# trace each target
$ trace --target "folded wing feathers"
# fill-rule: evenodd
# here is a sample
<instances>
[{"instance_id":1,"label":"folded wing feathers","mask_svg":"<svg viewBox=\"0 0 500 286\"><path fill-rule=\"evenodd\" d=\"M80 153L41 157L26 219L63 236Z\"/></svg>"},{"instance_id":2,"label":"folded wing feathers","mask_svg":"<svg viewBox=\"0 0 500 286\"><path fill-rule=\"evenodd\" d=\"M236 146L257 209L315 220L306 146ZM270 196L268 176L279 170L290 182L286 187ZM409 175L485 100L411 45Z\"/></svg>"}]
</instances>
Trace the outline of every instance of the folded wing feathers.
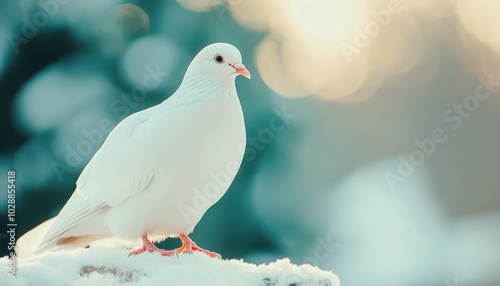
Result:
<instances>
[{"instance_id":1,"label":"folded wing feathers","mask_svg":"<svg viewBox=\"0 0 500 286\"><path fill-rule=\"evenodd\" d=\"M83 197L75 192L68 202L60 212L56 218L55 222L49 230L43 240L43 244L49 244L57 239L72 227L81 221L93 214L100 211L104 210L108 205L103 205L93 209L91 209L88 200Z\"/></svg>"}]
</instances>

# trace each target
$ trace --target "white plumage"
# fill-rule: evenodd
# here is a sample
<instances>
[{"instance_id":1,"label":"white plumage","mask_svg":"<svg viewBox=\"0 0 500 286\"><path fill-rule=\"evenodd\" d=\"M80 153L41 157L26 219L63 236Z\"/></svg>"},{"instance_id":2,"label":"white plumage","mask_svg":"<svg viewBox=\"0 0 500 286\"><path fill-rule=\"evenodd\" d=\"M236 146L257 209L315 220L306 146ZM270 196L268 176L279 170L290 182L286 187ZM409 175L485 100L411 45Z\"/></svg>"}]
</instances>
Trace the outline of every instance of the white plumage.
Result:
<instances>
[{"instance_id":1,"label":"white plumage","mask_svg":"<svg viewBox=\"0 0 500 286\"><path fill-rule=\"evenodd\" d=\"M243 114L235 86L236 75L251 76L242 64L240 52L233 46L222 42L206 46L192 61L178 90L169 98L160 104L129 116L116 126L82 172L76 184L76 190L57 216L32 230L19 239L16 248L17 256L25 256L51 248L57 245L70 244L83 246L96 239L106 237L117 237L134 240L145 234L163 238L191 232L206 211L224 195L234 178L242 160L246 139Z\"/></svg>"}]
</instances>

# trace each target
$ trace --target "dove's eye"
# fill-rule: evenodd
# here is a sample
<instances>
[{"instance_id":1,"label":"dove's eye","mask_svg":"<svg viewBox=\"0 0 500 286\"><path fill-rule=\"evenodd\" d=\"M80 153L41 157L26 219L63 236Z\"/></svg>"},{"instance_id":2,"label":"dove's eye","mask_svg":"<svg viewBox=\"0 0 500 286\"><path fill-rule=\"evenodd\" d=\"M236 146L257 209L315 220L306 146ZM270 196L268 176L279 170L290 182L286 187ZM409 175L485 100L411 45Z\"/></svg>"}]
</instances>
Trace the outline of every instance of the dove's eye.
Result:
<instances>
[{"instance_id":1,"label":"dove's eye","mask_svg":"<svg viewBox=\"0 0 500 286\"><path fill-rule=\"evenodd\" d=\"M214 57L214 61L217 63L221 64L224 63L224 57L222 55L218 54L217 53Z\"/></svg>"}]
</instances>

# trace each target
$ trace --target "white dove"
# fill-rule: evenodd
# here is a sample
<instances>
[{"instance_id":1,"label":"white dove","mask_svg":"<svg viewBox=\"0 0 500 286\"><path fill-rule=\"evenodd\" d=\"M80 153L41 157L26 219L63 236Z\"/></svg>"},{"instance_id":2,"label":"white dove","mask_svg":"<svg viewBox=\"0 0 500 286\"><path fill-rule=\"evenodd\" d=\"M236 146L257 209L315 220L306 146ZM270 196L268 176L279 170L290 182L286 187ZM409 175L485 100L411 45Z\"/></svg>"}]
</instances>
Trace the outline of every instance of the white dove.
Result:
<instances>
[{"instance_id":1,"label":"white dove","mask_svg":"<svg viewBox=\"0 0 500 286\"><path fill-rule=\"evenodd\" d=\"M85 247L94 240L109 237L132 239L142 238L143 247L129 254L135 255L144 252L159 252L165 256L196 251L203 252L217 258L218 254L199 248L186 234L191 232L207 210L223 196L232 182L241 164L246 141L244 118L235 87L235 78L240 74L250 79L250 74L243 64L240 52L236 47L226 43L214 43L202 49L191 62L180 86L172 96L160 104L128 116L115 127L82 172L76 183L76 189L58 215L33 229L20 238L16 246L17 255L21 257L42 252L53 247L68 245ZM150 237L160 239L177 236L182 240L183 246L174 250L161 250L151 242Z\"/></svg>"}]
</instances>

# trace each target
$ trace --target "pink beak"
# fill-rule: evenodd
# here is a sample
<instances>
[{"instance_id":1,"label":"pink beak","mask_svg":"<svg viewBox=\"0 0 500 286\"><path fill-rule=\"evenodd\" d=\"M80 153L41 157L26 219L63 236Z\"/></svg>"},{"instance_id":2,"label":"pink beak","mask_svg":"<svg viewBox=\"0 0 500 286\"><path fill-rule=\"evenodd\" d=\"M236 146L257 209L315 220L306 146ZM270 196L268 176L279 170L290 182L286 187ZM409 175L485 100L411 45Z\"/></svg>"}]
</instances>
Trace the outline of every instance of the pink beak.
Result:
<instances>
[{"instance_id":1,"label":"pink beak","mask_svg":"<svg viewBox=\"0 0 500 286\"><path fill-rule=\"evenodd\" d=\"M230 65L234 68L236 72L237 73L244 76L249 79L251 78L251 74L250 73L245 67L243 64L233 64L235 65Z\"/></svg>"}]
</instances>

